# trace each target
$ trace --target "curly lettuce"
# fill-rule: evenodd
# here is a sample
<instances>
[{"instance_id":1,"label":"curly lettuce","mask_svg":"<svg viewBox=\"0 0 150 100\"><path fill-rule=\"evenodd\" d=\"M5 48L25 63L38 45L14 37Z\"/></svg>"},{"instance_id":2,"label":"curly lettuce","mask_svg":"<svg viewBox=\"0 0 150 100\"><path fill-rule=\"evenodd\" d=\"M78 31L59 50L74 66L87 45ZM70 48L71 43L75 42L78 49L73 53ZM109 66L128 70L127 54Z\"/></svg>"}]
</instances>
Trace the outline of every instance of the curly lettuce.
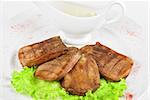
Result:
<instances>
[{"instance_id":1,"label":"curly lettuce","mask_svg":"<svg viewBox=\"0 0 150 100\"><path fill-rule=\"evenodd\" d=\"M22 94L31 96L34 100L118 100L119 98L119 97L123 96L123 94L126 88L127 88L126 81L123 79L122 78L120 82L113 82L107 81L104 79L100 79L100 84L101 84L99 88L94 92L88 91L85 96L83 96L71 95L62 88L59 82L60 81L53 81L51 82L38 79L35 76L34 78L34 73L36 69L37 68L32 67L32 68L25 67L22 71L19 72L15 71L13 72L11 82L12 86L15 90L17 92Z\"/></svg>"}]
</instances>

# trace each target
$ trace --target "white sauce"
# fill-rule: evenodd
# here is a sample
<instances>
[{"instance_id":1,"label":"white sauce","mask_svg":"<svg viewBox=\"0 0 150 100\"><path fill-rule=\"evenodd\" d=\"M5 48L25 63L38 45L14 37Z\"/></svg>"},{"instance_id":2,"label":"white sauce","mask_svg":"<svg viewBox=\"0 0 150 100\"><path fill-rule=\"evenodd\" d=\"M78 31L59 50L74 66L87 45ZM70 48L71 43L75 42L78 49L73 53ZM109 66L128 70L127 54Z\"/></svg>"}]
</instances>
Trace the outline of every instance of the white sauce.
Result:
<instances>
[{"instance_id":1,"label":"white sauce","mask_svg":"<svg viewBox=\"0 0 150 100\"><path fill-rule=\"evenodd\" d=\"M60 2L62 3L58 2L60 3L55 3L54 6L58 9L65 13L66 13L70 15L82 17L87 17L96 16L96 12L92 9L88 7L82 6L77 4L66 2Z\"/></svg>"}]
</instances>

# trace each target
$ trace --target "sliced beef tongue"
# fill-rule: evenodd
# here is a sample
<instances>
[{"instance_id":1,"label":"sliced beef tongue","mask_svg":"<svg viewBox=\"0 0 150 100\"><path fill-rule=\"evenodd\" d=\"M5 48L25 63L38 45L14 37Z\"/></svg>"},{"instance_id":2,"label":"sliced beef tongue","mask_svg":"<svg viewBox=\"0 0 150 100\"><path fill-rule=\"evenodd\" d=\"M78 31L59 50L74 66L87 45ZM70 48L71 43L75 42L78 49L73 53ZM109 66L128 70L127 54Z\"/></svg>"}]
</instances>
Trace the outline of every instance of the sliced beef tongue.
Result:
<instances>
[{"instance_id":1,"label":"sliced beef tongue","mask_svg":"<svg viewBox=\"0 0 150 100\"><path fill-rule=\"evenodd\" d=\"M66 53L67 49L67 48L62 41L59 36L57 36L43 41L41 42L35 43L31 45L25 46L20 49L18 55L20 62L23 65L21 66L26 66L30 67L35 65L39 65L43 63L48 61L49 60L53 59L65 53Z\"/></svg>"},{"instance_id":2,"label":"sliced beef tongue","mask_svg":"<svg viewBox=\"0 0 150 100\"><path fill-rule=\"evenodd\" d=\"M90 90L93 91L97 89L99 87L100 83L100 77L97 64L96 63L96 62L91 55L85 54L84 53L78 62L70 72L66 75L65 76L61 81L62 88L63 86L69 93L79 95L83 95Z\"/></svg>"},{"instance_id":3,"label":"sliced beef tongue","mask_svg":"<svg viewBox=\"0 0 150 100\"><path fill-rule=\"evenodd\" d=\"M37 69L35 73L35 76L40 79L45 80L53 81L54 80L59 80L65 76L74 66L77 63L81 56L81 54L78 48L73 47L69 47L68 50L68 52L67 53L56 58L52 60L40 65Z\"/></svg>"},{"instance_id":4,"label":"sliced beef tongue","mask_svg":"<svg viewBox=\"0 0 150 100\"><path fill-rule=\"evenodd\" d=\"M94 59L95 59L97 63L99 68L100 74L106 78L106 79L114 81L118 81L122 78L126 77L129 73L132 67L133 63L132 59L119 53L118 53L111 49L99 43L96 43L96 45L87 45L81 48L82 53L86 53L92 55Z\"/></svg>"}]
</instances>

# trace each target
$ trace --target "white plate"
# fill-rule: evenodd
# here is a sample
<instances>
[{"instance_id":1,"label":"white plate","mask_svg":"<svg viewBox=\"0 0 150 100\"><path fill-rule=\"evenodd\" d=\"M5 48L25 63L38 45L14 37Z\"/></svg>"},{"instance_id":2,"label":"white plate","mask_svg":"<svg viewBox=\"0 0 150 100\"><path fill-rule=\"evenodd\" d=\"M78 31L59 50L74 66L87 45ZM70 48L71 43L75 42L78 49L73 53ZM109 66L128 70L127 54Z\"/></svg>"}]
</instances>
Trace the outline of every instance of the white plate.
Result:
<instances>
[{"instance_id":1,"label":"white plate","mask_svg":"<svg viewBox=\"0 0 150 100\"><path fill-rule=\"evenodd\" d=\"M134 65L132 70L130 74L127 78L127 82L128 88L126 92L130 92L134 95L134 99L137 100L147 88L148 86L148 77L147 79L148 71L148 62L147 57L148 59L148 54L147 39L146 34L142 34L142 38L141 35L141 31L137 31L137 30L142 27L139 26L131 20L127 18L123 18L120 22L110 25L106 26L102 29L97 29L97 30L93 32L92 39L89 43L94 43L97 41L119 52L131 57L134 61ZM4 32L2 40L0 40L1 43L3 43L2 48L2 54L1 58L2 68L3 73L2 74L2 83L0 87L1 92L0 95L1 98L6 100L10 100L10 96L12 100L28 100L30 97L23 96L13 91L10 85L10 81L11 73L15 70L21 69L21 67L18 61L17 54L19 48L25 45L40 41L51 37L60 34L56 34L54 33L59 33L59 30L54 27L54 25L45 26L41 27L41 26L34 30L26 32L13 32L12 30L8 30L15 22L10 21ZM119 27L121 22L127 22L131 22L126 24L123 24L125 28L124 30ZM127 34L126 29L130 30L131 31ZM123 33L118 35L117 32ZM136 34L132 33L136 31ZM77 46L80 47L82 46Z\"/></svg>"}]
</instances>

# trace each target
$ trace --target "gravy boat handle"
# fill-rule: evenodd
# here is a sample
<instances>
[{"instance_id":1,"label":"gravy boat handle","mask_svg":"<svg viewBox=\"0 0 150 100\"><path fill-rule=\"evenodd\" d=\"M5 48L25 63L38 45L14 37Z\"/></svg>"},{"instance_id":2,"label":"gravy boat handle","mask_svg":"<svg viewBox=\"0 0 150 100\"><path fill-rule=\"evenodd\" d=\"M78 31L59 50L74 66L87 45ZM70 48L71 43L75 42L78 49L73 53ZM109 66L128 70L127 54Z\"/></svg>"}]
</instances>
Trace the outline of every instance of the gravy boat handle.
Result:
<instances>
[{"instance_id":1,"label":"gravy boat handle","mask_svg":"<svg viewBox=\"0 0 150 100\"><path fill-rule=\"evenodd\" d=\"M109 24L117 21L126 14L125 13L126 8L124 4L122 2L118 1L113 1L111 2L106 5L105 12L105 16L106 24ZM116 5L120 6L121 12L120 17L119 15L113 18L109 19L107 19L108 14L110 10L113 6L117 6Z\"/></svg>"}]
</instances>

